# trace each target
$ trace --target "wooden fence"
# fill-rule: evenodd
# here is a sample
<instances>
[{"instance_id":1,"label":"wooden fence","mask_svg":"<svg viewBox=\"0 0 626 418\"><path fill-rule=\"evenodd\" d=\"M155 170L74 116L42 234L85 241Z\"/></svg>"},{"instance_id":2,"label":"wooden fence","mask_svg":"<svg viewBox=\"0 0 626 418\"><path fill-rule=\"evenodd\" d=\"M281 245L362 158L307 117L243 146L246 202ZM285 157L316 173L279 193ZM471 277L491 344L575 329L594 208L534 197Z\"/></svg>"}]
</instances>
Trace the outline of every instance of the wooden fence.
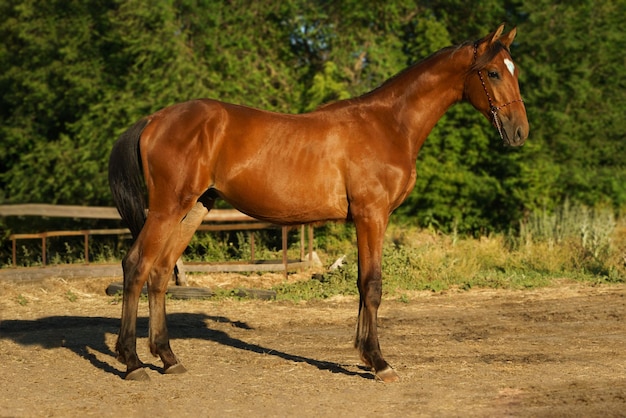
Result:
<instances>
[{"instance_id":1,"label":"wooden fence","mask_svg":"<svg viewBox=\"0 0 626 418\"><path fill-rule=\"evenodd\" d=\"M185 263L185 270L190 271L277 271L284 270L286 275L288 270L306 267L312 263L312 253L313 231L312 226L308 224L308 260L305 260L305 225L300 225L300 260L287 260L287 249L288 227L282 227L282 262L255 259L255 252L254 231L278 226L260 221L233 209L213 209L208 213L198 231L216 231L237 230L250 232L251 259L245 263L238 262L232 263ZM0 216L30 216L121 220L116 209L111 207L95 207L41 204L23 204L19 205L0 205ZM17 267L17 240L30 239L40 239L42 247L42 264L46 266L47 239L51 237L76 236L84 236L84 244L85 264L89 264L89 237L95 235L116 235L131 234L127 228L120 229L103 229L46 231L37 233L19 234L12 234L9 238L12 242L12 266Z\"/></svg>"}]
</instances>

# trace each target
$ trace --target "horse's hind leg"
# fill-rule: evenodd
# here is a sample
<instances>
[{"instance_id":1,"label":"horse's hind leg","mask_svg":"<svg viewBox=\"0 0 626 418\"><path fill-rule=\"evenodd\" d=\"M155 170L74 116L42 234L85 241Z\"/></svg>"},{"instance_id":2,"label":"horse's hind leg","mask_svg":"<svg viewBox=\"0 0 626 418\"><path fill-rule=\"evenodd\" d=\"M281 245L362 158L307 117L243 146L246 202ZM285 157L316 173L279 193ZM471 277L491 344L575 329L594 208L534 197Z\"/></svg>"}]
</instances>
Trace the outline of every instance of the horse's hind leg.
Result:
<instances>
[{"instance_id":1,"label":"horse's hind leg","mask_svg":"<svg viewBox=\"0 0 626 418\"><path fill-rule=\"evenodd\" d=\"M126 379L131 380L145 380L149 377L142 368L142 364L136 352L136 323L139 297L143 286L148 278L154 262L161 250L161 244L169 234L174 224L173 222L163 222L150 214L146 220L146 222L137 239L122 262L124 277L124 285L121 324L116 347L119 360L127 366Z\"/></svg>"},{"instance_id":2,"label":"horse's hind leg","mask_svg":"<svg viewBox=\"0 0 626 418\"><path fill-rule=\"evenodd\" d=\"M150 352L155 356L159 356L163 362L165 373L182 373L186 371L184 367L177 359L170 347L166 321L165 295L170 277L176 261L185 249L194 233L208 211L202 203L198 202L189 212L174 230L167 242L159 258L154 264L148 280L148 292L150 312L149 337ZM209 209L212 205L208 204Z\"/></svg>"},{"instance_id":3,"label":"horse's hind leg","mask_svg":"<svg viewBox=\"0 0 626 418\"><path fill-rule=\"evenodd\" d=\"M127 366L126 379L133 380L148 380L148 375L141 369L142 364L137 355L136 350L136 324L138 303L141 290L145 281L145 275L140 274L139 267L139 257L138 242L136 242L122 261L124 280L124 285L122 305L122 314L120 330L116 345L117 359Z\"/></svg>"},{"instance_id":4,"label":"horse's hind leg","mask_svg":"<svg viewBox=\"0 0 626 418\"><path fill-rule=\"evenodd\" d=\"M179 208L178 210L161 212L157 210L150 210L146 222L134 244L123 261L124 285L121 326L116 348L119 360L127 365L126 380L147 380L148 376L142 368L143 363L139 360L136 350L136 324L138 304L141 289L149 278L153 288L158 288L163 286L160 278L162 269L153 270L155 263L161 256L174 231L179 227L181 220L189 210L189 208ZM169 274L172 272L174 261L170 267ZM167 284L168 276L164 283Z\"/></svg>"}]
</instances>

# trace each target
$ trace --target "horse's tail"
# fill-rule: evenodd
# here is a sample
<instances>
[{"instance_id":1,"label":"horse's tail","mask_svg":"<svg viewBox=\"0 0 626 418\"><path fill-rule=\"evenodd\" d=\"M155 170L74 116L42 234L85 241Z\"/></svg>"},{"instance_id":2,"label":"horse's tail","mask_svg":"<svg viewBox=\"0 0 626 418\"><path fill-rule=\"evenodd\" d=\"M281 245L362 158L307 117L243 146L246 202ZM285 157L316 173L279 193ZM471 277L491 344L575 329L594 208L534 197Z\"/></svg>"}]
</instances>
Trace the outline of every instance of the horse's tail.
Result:
<instances>
[{"instance_id":1,"label":"horse's tail","mask_svg":"<svg viewBox=\"0 0 626 418\"><path fill-rule=\"evenodd\" d=\"M113 199L119 213L131 232L133 239L137 238L145 223L147 204L145 187L139 150L139 140L144 129L150 120L145 118L136 123L119 137L112 149L109 161L109 183Z\"/></svg>"}]
</instances>

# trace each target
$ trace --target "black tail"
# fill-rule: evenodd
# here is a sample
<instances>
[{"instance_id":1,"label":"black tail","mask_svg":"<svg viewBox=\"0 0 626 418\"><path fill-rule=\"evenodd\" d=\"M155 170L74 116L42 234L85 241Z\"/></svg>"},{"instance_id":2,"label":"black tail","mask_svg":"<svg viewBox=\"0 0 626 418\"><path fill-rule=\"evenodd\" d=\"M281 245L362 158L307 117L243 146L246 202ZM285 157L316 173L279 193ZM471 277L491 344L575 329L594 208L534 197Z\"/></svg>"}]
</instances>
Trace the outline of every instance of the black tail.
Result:
<instances>
[{"instance_id":1,"label":"black tail","mask_svg":"<svg viewBox=\"0 0 626 418\"><path fill-rule=\"evenodd\" d=\"M142 119L136 123L124 133L120 137L114 145L109 160L109 183L114 201L120 215L129 228L134 239L136 239L144 225L145 221L147 205L145 188L139 151L139 140L145 127L149 123L149 119Z\"/></svg>"}]
</instances>

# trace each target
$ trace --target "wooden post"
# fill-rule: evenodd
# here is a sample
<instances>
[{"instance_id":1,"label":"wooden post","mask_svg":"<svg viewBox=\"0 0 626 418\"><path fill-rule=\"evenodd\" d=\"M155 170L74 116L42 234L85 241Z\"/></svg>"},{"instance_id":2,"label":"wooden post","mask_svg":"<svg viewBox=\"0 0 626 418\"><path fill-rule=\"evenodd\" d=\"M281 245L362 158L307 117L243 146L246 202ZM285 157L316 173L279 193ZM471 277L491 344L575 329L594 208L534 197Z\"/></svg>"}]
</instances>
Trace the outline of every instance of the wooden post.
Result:
<instances>
[{"instance_id":1,"label":"wooden post","mask_svg":"<svg viewBox=\"0 0 626 418\"><path fill-rule=\"evenodd\" d=\"M84 250L85 264L88 265L89 263L89 232L87 231L83 231L84 235Z\"/></svg>"},{"instance_id":2,"label":"wooden post","mask_svg":"<svg viewBox=\"0 0 626 418\"><path fill-rule=\"evenodd\" d=\"M300 261L303 261L304 259L304 253L305 239L304 234L305 236L305 226L303 225L301 225L300 232Z\"/></svg>"},{"instance_id":3,"label":"wooden post","mask_svg":"<svg viewBox=\"0 0 626 418\"><path fill-rule=\"evenodd\" d=\"M313 227L309 223L308 228L308 240L309 248L308 246L309 259L309 263L312 264L313 258L313 254L312 256L313 250Z\"/></svg>"},{"instance_id":4,"label":"wooden post","mask_svg":"<svg viewBox=\"0 0 626 418\"><path fill-rule=\"evenodd\" d=\"M287 227L283 225L282 230L282 238L283 256L283 260L285 279L287 279L288 273L288 269L287 271L288 266L287 249L288 242L287 237Z\"/></svg>"},{"instance_id":5,"label":"wooden post","mask_svg":"<svg viewBox=\"0 0 626 418\"><path fill-rule=\"evenodd\" d=\"M250 234L250 244L251 258L251 262L254 263L255 259L255 235L254 231L251 231Z\"/></svg>"},{"instance_id":6,"label":"wooden post","mask_svg":"<svg viewBox=\"0 0 626 418\"><path fill-rule=\"evenodd\" d=\"M16 262L16 238L12 237L12 255L13 267L17 267Z\"/></svg>"},{"instance_id":7,"label":"wooden post","mask_svg":"<svg viewBox=\"0 0 626 418\"><path fill-rule=\"evenodd\" d=\"M44 235L42 235L42 262L43 266L46 266L46 255L47 251L46 244L46 236Z\"/></svg>"}]
</instances>

